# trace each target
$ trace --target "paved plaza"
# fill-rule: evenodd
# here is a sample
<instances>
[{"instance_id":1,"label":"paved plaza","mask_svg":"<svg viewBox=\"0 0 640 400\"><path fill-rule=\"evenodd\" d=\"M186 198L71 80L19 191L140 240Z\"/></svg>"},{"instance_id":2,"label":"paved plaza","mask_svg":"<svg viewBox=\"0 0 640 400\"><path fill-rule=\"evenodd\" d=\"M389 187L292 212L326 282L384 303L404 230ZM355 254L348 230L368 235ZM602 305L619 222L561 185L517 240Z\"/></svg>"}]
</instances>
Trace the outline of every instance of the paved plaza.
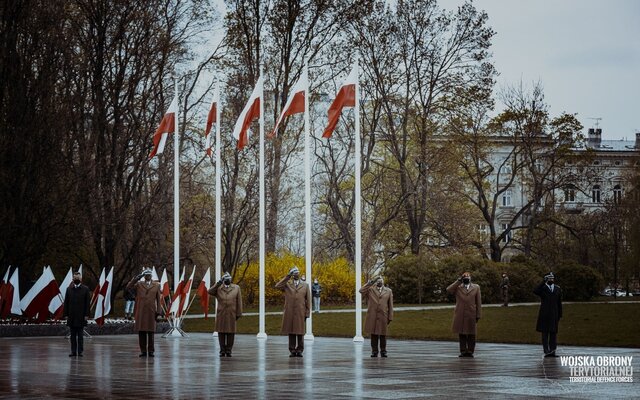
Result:
<instances>
[{"instance_id":1,"label":"paved plaza","mask_svg":"<svg viewBox=\"0 0 640 400\"><path fill-rule=\"evenodd\" d=\"M287 337L271 336L265 341L259 341L252 335L237 335L233 358L218 358L217 339L210 334L197 333L181 339L163 339L157 334L155 358L138 358L137 335L96 336L85 341L85 354L83 358L69 358L68 341L61 337L35 338L0 338L0 398L201 398L276 399L372 398L385 399L418 398L527 398L543 397L573 399L586 398L638 398L640 394L640 376L635 370L640 369L640 350L623 348L561 347L558 352L564 355L609 356L633 356L634 383L573 383L569 380L570 368L561 366L560 359L542 359L541 346L479 343L473 359L457 357L457 342L390 340L388 346L389 358L370 358L369 341L354 343L351 339L316 337L315 341L305 341L304 358L288 358Z\"/></svg>"}]
</instances>

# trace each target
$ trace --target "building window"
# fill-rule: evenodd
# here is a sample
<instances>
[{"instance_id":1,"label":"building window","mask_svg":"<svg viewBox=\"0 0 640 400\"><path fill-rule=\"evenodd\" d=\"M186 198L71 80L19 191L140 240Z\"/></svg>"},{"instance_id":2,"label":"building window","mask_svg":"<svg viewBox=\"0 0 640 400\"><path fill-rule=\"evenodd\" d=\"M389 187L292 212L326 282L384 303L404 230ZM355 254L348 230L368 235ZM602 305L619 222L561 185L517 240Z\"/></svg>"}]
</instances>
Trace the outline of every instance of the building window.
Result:
<instances>
[{"instance_id":1,"label":"building window","mask_svg":"<svg viewBox=\"0 0 640 400\"><path fill-rule=\"evenodd\" d=\"M614 164L617 166L621 166L622 165L622 161L620 160L616 160Z\"/></svg>"},{"instance_id":2,"label":"building window","mask_svg":"<svg viewBox=\"0 0 640 400\"><path fill-rule=\"evenodd\" d=\"M535 170L540 173L543 172L544 166L541 160L535 160L534 163Z\"/></svg>"},{"instance_id":3,"label":"building window","mask_svg":"<svg viewBox=\"0 0 640 400\"><path fill-rule=\"evenodd\" d=\"M619 204L622 200L622 188L620 184L614 186L613 191L614 202L617 204Z\"/></svg>"},{"instance_id":4,"label":"building window","mask_svg":"<svg viewBox=\"0 0 640 400\"><path fill-rule=\"evenodd\" d=\"M571 186L567 186L564 190L564 202L575 202L576 191L575 187Z\"/></svg>"},{"instance_id":5,"label":"building window","mask_svg":"<svg viewBox=\"0 0 640 400\"><path fill-rule=\"evenodd\" d=\"M506 190L505 190L502 195L502 206L505 207L511 207L512 205L512 193L510 189Z\"/></svg>"},{"instance_id":6,"label":"building window","mask_svg":"<svg viewBox=\"0 0 640 400\"><path fill-rule=\"evenodd\" d=\"M504 165L503 168L503 174L506 175L511 175L512 173L512 167L509 165Z\"/></svg>"},{"instance_id":7,"label":"building window","mask_svg":"<svg viewBox=\"0 0 640 400\"><path fill-rule=\"evenodd\" d=\"M599 185L594 185L592 191L592 203L600 203L601 201L601 190Z\"/></svg>"},{"instance_id":8,"label":"building window","mask_svg":"<svg viewBox=\"0 0 640 400\"><path fill-rule=\"evenodd\" d=\"M506 230L506 233L504 237L504 241L505 243L509 243L512 239L512 232L509 228L509 224L508 223L505 223L501 224L501 227L504 233Z\"/></svg>"},{"instance_id":9,"label":"building window","mask_svg":"<svg viewBox=\"0 0 640 400\"><path fill-rule=\"evenodd\" d=\"M596 160L594 162L593 160L593 165L597 166L601 164L600 161Z\"/></svg>"},{"instance_id":10,"label":"building window","mask_svg":"<svg viewBox=\"0 0 640 400\"><path fill-rule=\"evenodd\" d=\"M489 226L485 224L479 224L478 227L478 232L479 232L481 236L488 236L489 232Z\"/></svg>"}]
</instances>

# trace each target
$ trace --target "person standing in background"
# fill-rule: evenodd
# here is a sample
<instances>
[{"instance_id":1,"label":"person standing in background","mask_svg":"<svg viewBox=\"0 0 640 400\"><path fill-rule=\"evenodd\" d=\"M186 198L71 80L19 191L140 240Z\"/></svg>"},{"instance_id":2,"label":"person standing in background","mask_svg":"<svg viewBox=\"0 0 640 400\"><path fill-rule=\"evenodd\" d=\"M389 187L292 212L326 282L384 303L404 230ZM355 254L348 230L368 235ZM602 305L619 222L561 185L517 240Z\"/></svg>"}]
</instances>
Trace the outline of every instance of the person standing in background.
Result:
<instances>
[{"instance_id":1,"label":"person standing in background","mask_svg":"<svg viewBox=\"0 0 640 400\"><path fill-rule=\"evenodd\" d=\"M508 276L506 272L503 272L502 277L501 289L503 301L503 306L507 308L509 301L509 280Z\"/></svg>"},{"instance_id":2,"label":"person standing in background","mask_svg":"<svg viewBox=\"0 0 640 400\"><path fill-rule=\"evenodd\" d=\"M125 288L123 296L125 300L125 319L131 320L133 316L134 309L135 303L135 291L132 289Z\"/></svg>"},{"instance_id":3,"label":"person standing in background","mask_svg":"<svg viewBox=\"0 0 640 400\"><path fill-rule=\"evenodd\" d=\"M318 278L315 278L312 287L313 307L313 311L319 313L320 309L320 294L322 290L321 286L318 282Z\"/></svg>"}]
</instances>

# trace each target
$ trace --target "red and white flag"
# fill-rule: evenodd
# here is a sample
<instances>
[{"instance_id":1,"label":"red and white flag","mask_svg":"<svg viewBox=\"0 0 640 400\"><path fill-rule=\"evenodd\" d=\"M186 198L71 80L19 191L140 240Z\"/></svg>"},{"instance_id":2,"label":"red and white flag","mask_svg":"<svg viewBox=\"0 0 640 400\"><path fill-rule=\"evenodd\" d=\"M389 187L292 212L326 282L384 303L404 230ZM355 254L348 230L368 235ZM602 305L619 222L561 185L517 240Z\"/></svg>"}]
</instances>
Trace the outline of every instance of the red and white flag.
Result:
<instances>
[{"instance_id":1,"label":"red and white flag","mask_svg":"<svg viewBox=\"0 0 640 400\"><path fill-rule=\"evenodd\" d=\"M198 287L197 292L200 298L200 302L204 312L205 318L206 319L208 318L209 300L209 296L208 291L210 287L210 268L208 268L203 278Z\"/></svg>"},{"instance_id":2,"label":"red and white flag","mask_svg":"<svg viewBox=\"0 0 640 400\"><path fill-rule=\"evenodd\" d=\"M163 153L168 135L175 133L175 121L178 109L178 99L175 95L170 106L163 118L153 137L153 142L154 146L152 151L149 156L151 160L155 155Z\"/></svg>"},{"instance_id":3,"label":"red and white flag","mask_svg":"<svg viewBox=\"0 0 640 400\"><path fill-rule=\"evenodd\" d=\"M205 131L205 148L207 156L211 156L212 152L211 139L211 131L213 124L217 122L217 113L219 106L219 84L217 84L214 93L214 97L211 104L207 119Z\"/></svg>"},{"instance_id":4,"label":"red and white flag","mask_svg":"<svg viewBox=\"0 0 640 400\"><path fill-rule=\"evenodd\" d=\"M113 273L114 267L112 267L108 275L105 280L100 282L100 287L99 294L97 299L95 312L94 317L96 323L101 327L104 323L104 317L110 313L111 303L111 292L113 277Z\"/></svg>"},{"instance_id":5,"label":"red and white flag","mask_svg":"<svg viewBox=\"0 0 640 400\"><path fill-rule=\"evenodd\" d=\"M100 275L97 286L95 288L92 294L91 302L90 303L90 307L94 306L98 298L100 290L101 285L105 280L105 268L103 268Z\"/></svg>"},{"instance_id":6,"label":"red and white flag","mask_svg":"<svg viewBox=\"0 0 640 400\"><path fill-rule=\"evenodd\" d=\"M7 297L6 296L5 293L5 289L9 279L10 275L9 275L11 268L11 266L9 266L6 271L4 277L0 283L0 311L2 310L3 306L2 307L3 302L3 298Z\"/></svg>"},{"instance_id":7,"label":"red and white flag","mask_svg":"<svg viewBox=\"0 0 640 400\"><path fill-rule=\"evenodd\" d=\"M31 288L25 296L21 299L20 304L24 315L30 318L37 318L37 322L43 322L47 320L49 316L49 309L48 307L52 299L59 294L59 287L55 280L54 276L50 267L45 267L43 273Z\"/></svg>"},{"instance_id":8,"label":"red and white flag","mask_svg":"<svg viewBox=\"0 0 640 400\"><path fill-rule=\"evenodd\" d=\"M82 269L83 271L83 266L81 263L78 270L78 272L81 276L83 274Z\"/></svg>"},{"instance_id":9,"label":"red and white flag","mask_svg":"<svg viewBox=\"0 0 640 400\"><path fill-rule=\"evenodd\" d=\"M53 314L55 319L59 319L62 317L64 309L64 300L66 293L67 288L71 285L72 281L73 272L71 266L68 272L59 287L59 294L52 299L49 305L49 312Z\"/></svg>"},{"instance_id":10,"label":"red and white flag","mask_svg":"<svg viewBox=\"0 0 640 400\"><path fill-rule=\"evenodd\" d=\"M152 281L157 282L160 280L160 279L155 268L155 266L152 266Z\"/></svg>"},{"instance_id":11,"label":"red and white flag","mask_svg":"<svg viewBox=\"0 0 640 400\"><path fill-rule=\"evenodd\" d=\"M248 143L248 130L251 123L260 117L260 102L262 101L263 93L263 79L261 75L247 103L239 117L234 127L233 136L238 142L237 147L240 150Z\"/></svg>"},{"instance_id":12,"label":"red and white flag","mask_svg":"<svg viewBox=\"0 0 640 400\"><path fill-rule=\"evenodd\" d=\"M22 315L22 310L20 306L19 285L19 274L17 266L10 278L6 281L3 287L2 307L0 309L0 317L5 318L11 314ZM9 275L9 269L5 275L6 280Z\"/></svg>"},{"instance_id":13,"label":"red and white flag","mask_svg":"<svg viewBox=\"0 0 640 400\"><path fill-rule=\"evenodd\" d=\"M279 124L283 121L285 117L304 112L305 110L305 97L307 96L308 88L308 82L307 69L304 68L303 72L297 83L293 87L286 104L285 104L273 130L269 137L273 137L276 135Z\"/></svg>"},{"instance_id":14,"label":"red and white flag","mask_svg":"<svg viewBox=\"0 0 640 400\"><path fill-rule=\"evenodd\" d=\"M183 315L187 310L190 304L189 305L191 287L192 287L193 280L196 267L194 266L192 273L189 279L185 283L182 290L182 294L180 300L180 315Z\"/></svg>"},{"instance_id":15,"label":"red and white flag","mask_svg":"<svg viewBox=\"0 0 640 400\"><path fill-rule=\"evenodd\" d=\"M355 107L355 102L356 86L358 83L357 68L354 66L348 77L339 90L334 100L330 106L328 112L328 124L323 134L323 138L330 138L338 122L344 107Z\"/></svg>"},{"instance_id":16,"label":"red and white flag","mask_svg":"<svg viewBox=\"0 0 640 400\"><path fill-rule=\"evenodd\" d=\"M180 279L177 286L171 299L171 303L167 314L172 313L176 316L180 316L178 314L180 303L180 301L185 283L184 279L185 277L185 268L183 268Z\"/></svg>"},{"instance_id":17,"label":"red and white flag","mask_svg":"<svg viewBox=\"0 0 640 400\"><path fill-rule=\"evenodd\" d=\"M170 289L167 275L166 268L163 271L162 276L160 280L160 286L162 293L162 297L165 298L169 296L170 294Z\"/></svg>"}]
</instances>

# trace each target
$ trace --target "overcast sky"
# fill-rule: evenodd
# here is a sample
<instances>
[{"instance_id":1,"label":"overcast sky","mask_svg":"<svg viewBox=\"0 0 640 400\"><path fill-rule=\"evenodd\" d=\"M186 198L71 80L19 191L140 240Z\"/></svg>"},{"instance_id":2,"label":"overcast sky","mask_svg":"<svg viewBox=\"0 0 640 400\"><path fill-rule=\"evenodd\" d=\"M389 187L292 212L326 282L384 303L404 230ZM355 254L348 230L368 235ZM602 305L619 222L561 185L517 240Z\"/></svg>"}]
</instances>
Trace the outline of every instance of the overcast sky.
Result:
<instances>
[{"instance_id":1,"label":"overcast sky","mask_svg":"<svg viewBox=\"0 0 640 400\"><path fill-rule=\"evenodd\" d=\"M494 62L499 73L498 88L508 84L516 84L521 80L530 86L532 82L541 81L545 90L545 97L553 117L564 111L577 114L585 129L593 126L597 122L588 117L601 117L600 126L603 130L603 139L622 139L635 140L635 132L640 132L640 0L475 0L476 7L485 10L489 16L489 23L496 32L493 42ZM439 0L440 5L448 9L455 9L462 0Z\"/></svg>"}]
</instances>

